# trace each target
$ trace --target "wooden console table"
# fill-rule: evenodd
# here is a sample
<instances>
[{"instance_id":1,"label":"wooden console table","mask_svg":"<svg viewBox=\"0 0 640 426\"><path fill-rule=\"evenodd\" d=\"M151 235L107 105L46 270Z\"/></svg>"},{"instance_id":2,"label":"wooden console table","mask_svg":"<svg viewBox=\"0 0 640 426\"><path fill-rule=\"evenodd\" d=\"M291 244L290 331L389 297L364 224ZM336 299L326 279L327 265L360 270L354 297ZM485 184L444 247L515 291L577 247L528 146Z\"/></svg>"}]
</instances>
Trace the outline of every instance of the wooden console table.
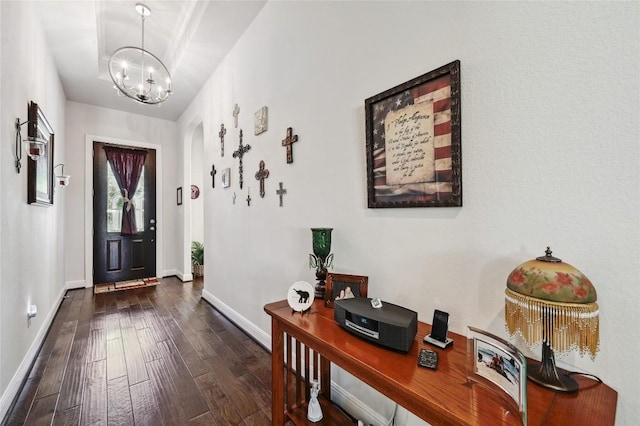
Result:
<instances>
[{"instance_id":1,"label":"wooden console table","mask_svg":"<svg viewBox=\"0 0 640 426\"><path fill-rule=\"evenodd\" d=\"M293 313L285 300L268 304L263 308L272 317L272 425L283 425L287 420L297 424L341 425L354 423L331 404L331 381L330 362L338 366L382 393L419 417L434 425L520 425L521 420L517 411L498 394L481 385L468 383L466 369L466 337L449 332L454 341L453 347L443 350L424 344L421 339L430 332L430 325L419 322L416 340L407 354L389 350L361 339L341 328L333 319L333 309L325 308L322 301L317 300L306 314ZM574 376L581 388L576 394L557 393L528 382L528 425L614 425L618 393L606 385L581 376ZM320 381L324 418L319 424L306 421L306 409L309 398L309 382L314 378ZM425 346L440 353L437 371L417 366L418 352Z\"/></svg>"}]
</instances>

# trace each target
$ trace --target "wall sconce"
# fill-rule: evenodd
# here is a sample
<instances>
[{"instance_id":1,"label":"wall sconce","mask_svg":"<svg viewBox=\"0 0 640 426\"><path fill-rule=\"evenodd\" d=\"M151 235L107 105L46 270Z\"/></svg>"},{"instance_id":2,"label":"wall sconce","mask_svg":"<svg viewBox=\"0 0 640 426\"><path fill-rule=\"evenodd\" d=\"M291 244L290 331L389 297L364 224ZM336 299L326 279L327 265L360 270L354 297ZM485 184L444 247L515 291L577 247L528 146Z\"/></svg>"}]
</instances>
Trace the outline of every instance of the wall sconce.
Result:
<instances>
[{"instance_id":1,"label":"wall sconce","mask_svg":"<svg viewBox=\"0 0 640 426\"><path fill-rule=\"evenodd\" d=\"M21 133L21 126L30 122L28 120L21 123L19 118L16 118L15 125L16 129L15 152L15 165L17 173L20 173L22 156L21 144L23 141L25 146L24 148L29 157L35 161L37 161L45 152L45 145L49 142L41 137L29 137L26 139L22 140Z\"/></svg>"},{"instance_id":2,"label":"wall sconce","mask_svg":"<svg viewBox=\"0 0 640 426\"><path fill-rule=\"evenodd\" d=\"M70 176L64 174L64 163L63 165L62 163L55 166L54 167L54 172L57 167L61 167L61 174L57 175L54 173L56 180L56 182L57 186L65 188L69 183L70 179Z\"/></svg>"}]
</instances>

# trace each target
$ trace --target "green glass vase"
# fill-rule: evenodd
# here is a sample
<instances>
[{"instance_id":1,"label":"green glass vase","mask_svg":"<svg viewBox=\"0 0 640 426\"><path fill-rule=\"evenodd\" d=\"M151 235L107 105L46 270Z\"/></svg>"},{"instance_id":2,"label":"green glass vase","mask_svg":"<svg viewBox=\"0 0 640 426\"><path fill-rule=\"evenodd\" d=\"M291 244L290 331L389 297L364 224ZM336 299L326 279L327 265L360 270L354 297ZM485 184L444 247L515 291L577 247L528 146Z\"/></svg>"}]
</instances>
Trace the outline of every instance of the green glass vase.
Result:
<instances>
[{"instance_id":1,"label":"green glass vase","mask_svg":"<svg viewBox=\"0 0 640 426\"><path fill-rule=\"evenodd\" d=\"M331 249L331 233L334 228L311 228L312 234L312 242L313 254L310 254L310 267L315 268L317 281L315 289L315 299L324 299L325 295L327 267L331 267L333 260L333 254L330 253Z\"/></svg>"}]
</instances>

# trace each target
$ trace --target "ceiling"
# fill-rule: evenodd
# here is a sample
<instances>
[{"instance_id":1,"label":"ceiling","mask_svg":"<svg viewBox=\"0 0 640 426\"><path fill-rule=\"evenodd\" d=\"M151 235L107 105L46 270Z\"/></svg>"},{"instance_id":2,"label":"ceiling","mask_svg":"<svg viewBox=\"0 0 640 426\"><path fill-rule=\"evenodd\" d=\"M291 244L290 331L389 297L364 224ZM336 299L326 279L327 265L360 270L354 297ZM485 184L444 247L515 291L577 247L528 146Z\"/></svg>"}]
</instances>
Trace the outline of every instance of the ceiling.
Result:
<instances>
[{"instance_id":1,"label":"ceiling","mask_svg":"<svg viewBox=\"0 0 640 426\"><path fill-rule=\"evenodd\" d=\"M198 0L141 0L137 1L105 0L49 0L38 2L38 9L49 48L52 55L68 100L174 121L179 117L232 47L265 4L267 0L220 1ZM151 9L151 15L145 19L145 49L159 57L171 73L174 94L160 105L144 105L122 96L118 96L108 73L108 61L111 54L117 49L124 46L141 46L142 29L140 16L135 9L136 3L142 3Z\"/></svg>"}]
</instances>

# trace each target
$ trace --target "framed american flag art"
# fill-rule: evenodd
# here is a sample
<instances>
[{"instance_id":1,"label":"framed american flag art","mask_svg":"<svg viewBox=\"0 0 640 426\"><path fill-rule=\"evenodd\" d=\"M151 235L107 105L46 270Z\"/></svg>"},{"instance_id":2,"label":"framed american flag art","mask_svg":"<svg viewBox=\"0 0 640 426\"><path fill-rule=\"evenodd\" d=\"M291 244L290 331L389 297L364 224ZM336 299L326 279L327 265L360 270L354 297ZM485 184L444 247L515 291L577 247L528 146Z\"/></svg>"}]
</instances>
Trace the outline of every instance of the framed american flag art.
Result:
<instances>
[{"instance_id":1,"label":"framed american flag art","mask_svg":"<svg viewBox=\"0 0 640 426\"><path fill-rule=\"evenodd\" d=\"M449 207L462 206L461 123L460 86L460 61L457 60L365 100L368 208L419 207Z\"/></svg>"}]
</instances>

